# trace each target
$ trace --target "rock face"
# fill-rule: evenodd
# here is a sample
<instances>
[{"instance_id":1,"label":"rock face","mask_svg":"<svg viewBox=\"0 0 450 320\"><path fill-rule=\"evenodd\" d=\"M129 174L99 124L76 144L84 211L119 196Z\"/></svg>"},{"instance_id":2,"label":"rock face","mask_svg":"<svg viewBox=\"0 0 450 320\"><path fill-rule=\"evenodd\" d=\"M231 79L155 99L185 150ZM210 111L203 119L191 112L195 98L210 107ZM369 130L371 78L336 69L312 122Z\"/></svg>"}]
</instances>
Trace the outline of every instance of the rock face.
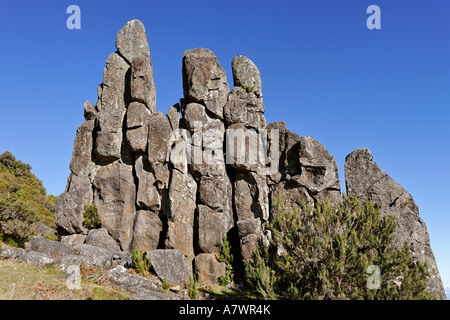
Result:
<instances>
[{"instance_id":1,"label":"rock face","mask_svg":"<svg viewBox=\"0 0 450 320\"><path fill-rule=\"evenodd\" d=\"M395 216L398 220L398 226L395 234L396 242L400 248L405 242L409 243L414 259L428 263L430 276L427 280L427 289L436 299L445 299L445 292L431 247L429 237L425 223L419 216L419 210L412 197L407 191L384 172L373 160L373 156L369 149L361 148L354 151L346 157L345 166L345 175L347 190L347 194L355 194L362 202L369 198L378 206L383 214L390 214Z\"/></svg>"},{"instance_id":2,"label":"rock face","mask_svg":"<svg viewBox=\"0 0 450 320\"><path fill-rule=\"evenodd\" d=\"M117 51L110 54L106 62L96 104L87 101L83 107L85 119L76 132L67 187L57 200L55 214L57 229L67 246L76 245L72 250L75 258L68 257L64 263L96 255L95 263L103 264L114 250L129 254L136 247L157 257L168 252L177 252L177 265L181 256L187 267L170 274L186 278L186 272L193 273L205 284L218 283L218 278L226 273L226 264L218 259L225 236L232 243L236 268L242 267L250 260L259 240L266 244L271 234L264 228L271 217L271 198L281 195L289 205L300 204L302 200L321 201L328 197L334 204L341 200L340 182L335 158L315 138L298 135L288 130L283 122L266 123L260 71L249 58L238 54L231 62L234 88L230 91L225 71L212 51L204 48L186 50L182 59L183 98L169 108L166 115L156 109L156 94L151 56L145 29L140 20L129 21L118 33L116 42ZM347 192L356 192L361 198L370 197L384 209L401 217L403 229L397 237L411 242L418 258L434 261L425 227L412 198L402 188L383 173L363 151L349 156L346 166ZM85 206L95 203L102 229L88 230L83 223ZM440 281L436 268L434 275L436 288ZM180 279L170 278L178 283Z\"/></svg>"}]
</instances>

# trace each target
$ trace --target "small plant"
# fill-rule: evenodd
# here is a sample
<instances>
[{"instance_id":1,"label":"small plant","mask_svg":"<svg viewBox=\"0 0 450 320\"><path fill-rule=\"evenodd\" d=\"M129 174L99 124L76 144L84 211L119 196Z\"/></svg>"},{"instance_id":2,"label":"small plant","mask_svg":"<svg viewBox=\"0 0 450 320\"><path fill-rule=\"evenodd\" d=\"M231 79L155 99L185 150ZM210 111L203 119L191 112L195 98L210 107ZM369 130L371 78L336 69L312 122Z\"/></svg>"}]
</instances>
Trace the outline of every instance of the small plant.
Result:
<instances>
[{"instance_id":1,"label":"small plant","mask_svg":"<svg viewBox=\"0 0 450 320\"><path fill-rule=\"evenodd\" d=\"M188 291L189 296L191 299L195 299L197 298L198 290L198 285L197 280L195 274L193 277L189 276L189 280Z\"/></svg>"},{"instance_id":2,"label":"small plant","mask_svg":"<svg viewBox=\"0 0 450 320\"><path fill-rule=\"evenodd\" d=\"M233 268L232 265L233 260L233 256L231 253L231 246L227 238L225 232L223 235L223 243L221 249L221 251L218 255L219 259L226 263L226 274L219 277L219 281L221 285L225 286L231 283L232 279Z\"/></svg>"},{"instance_id":3,"label":"small plant","mask_svg":"<svg viewBox=\"0 0 450 320\"><path fill-rule=\"evenodd\" d=\"M44 238L47 239L54 241L58 241L58 237L53 233L49 232L50 233L45 234Z\"/></svg>"},{"instance_id":4,"label":"small plant","mask_svg":"<svg viewBox=\"0 0 450 320\"><path fill-rule=\"evenodd\" d=\"M131 258L132 260L132 267L138 272L136 273L142 274L146 271L149 271L151 264L150 260L145 256L144 256L143 252L136 247L133 251Z\"/></svg>"},{"instance_id":5,"label":"small plant","mask_svg":"<svg viewBox=\"0 0 450 320\"><path fill-rule=\"evenodd\" d=\"M83 215L84 216L83 225L84 226L89 229L94 229L99 228L101 227L101 223L97 212L97 208L95 203L89 205L85 205Z\"/></svg>"},{"instance_id":6,"label":"small plant","mask_svg":"<svg viewBox=\"0 0 450 320\"><path fill-rule=\"evenodd\" d=\"M162 285L164 290L168 290L170 287L170 283L167 279L163 281Z\"/></svg>"}]
</instances>

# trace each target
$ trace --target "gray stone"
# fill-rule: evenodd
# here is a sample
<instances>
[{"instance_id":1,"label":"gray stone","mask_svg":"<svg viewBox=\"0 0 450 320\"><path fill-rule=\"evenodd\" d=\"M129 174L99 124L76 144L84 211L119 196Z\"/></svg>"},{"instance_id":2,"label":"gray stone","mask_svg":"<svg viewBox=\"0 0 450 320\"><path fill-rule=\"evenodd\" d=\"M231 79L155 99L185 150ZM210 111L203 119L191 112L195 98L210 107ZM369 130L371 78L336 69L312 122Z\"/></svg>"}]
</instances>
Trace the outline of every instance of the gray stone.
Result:
<instances>
[{"instance_id":1,"label":"gray stone","mask_svg":"<svg viewBox=\"0 0 450 320\"><path fill-rule=\"evenodd\" d=\"M155 291L158 292L162 284L158 279L150 279L134 274L127 273L127 269L122 266L117 266L106 273L106 277L108 280L110 285L114 287L123 289L132 293L138 294L142 294L151 293Z\"/></svg>"},{"instance_id":2,"label":"gray stone","mask_svg":"<svg viewBox=\"0 0 450 320\"><path fill-rule=\"evenodd\" d=\"M150 52L147 39L145 28L141 21L135 19L128 22L118 33L116 39L116 46L121 56L122 56L131 64L134 58L143 56L144 57L150 57Z\"/></svg>"},{"instance_id":3,"label":"gray stone","mask_svg":"<svg viewBox=\"0 0 450 320\"><path fill-rule=\"evenodd\" d=\"M0 259L17 259L24 253L24 249L20 248L8 247L3 247L3 248L0 253Z\"/></svg>"},{"instance_id":4,"label":"gray stone","mask_svg":"<svg viewBox=\"0 0 450 320\"><path fill-rule=\"evenodd\" d=\"M151 112L156 112L156 92L155 85L153 77L153 70L151 61L149 56L139 56L132 59L132 63L131 78L131 97L133 101L138 101L144 103Z\"/></svg>"},{"instance_id":5,"label":"gray stone","mask_svg":"<svg viewBox=\"0 0 450 320\"><path fill-rule=\"evenodd\" d=\"M232 211L217 211L212 209L205 205L198 205L198 248L201 253L216 253L220 251L223 243L223 235L227 233L233 226L233 218Z\"/></svg>"},{"instance_id":6,"label":"gray stone","mask_svg":"<svg viewBox=\"0 0 450 320\"><path fill-rule=\"evenodd\" d=\"M92 102L88 101L86 101L83 106L85 120L93 120L95 119L97 115L97 111L95 107Z\"/></svg>"},{"instance_id":7,"label":"gray stone","mask_svg":"<svg viewBox=\"0 0 450 320\"><path fill-rule=\"evenodd\" d=\"M60 257L54 260L54 264L58 266L63 271L67 271L67 269L71 266L78 266L78 267L82 264L90 265L89 264L89 262L87 258L79 255L67 254L65 255Z\"/></svg>"},{"instance_id":8,"label":"gray stone","mask_svg":"<svg viewBox=\"0 0 450 320\"><path fill-rule=\"evenodd\" d=\"M90 164L92 163L93 137L93 133L95 125L95 120L86 120L79 126L77 130L73 148L72 158L69 167L72 173L76 175L88 175L90 171Z\"/></svg>"},{"instance_id":9,"label":"gray stone","mask_svg":"<svg viewBox=\"0 0 450 320\"><path fill-rule=\"evenodd\" d=\"M149 161L146 155L142 155L137 157L134 168L137 179L137 192L136 203L138 207L143 209L155 211L159 211L161 207L161 201L160 196L156 187L156 180L154 175L151 171L151 166Z\"/></svg>"},{"instance_id":10,"label":"gray stone","mask_svg":"<svg viewBox=\"0 0 450 320\"><path fill-rule=\"evenodd\" d=\"M261 176L253 172L236 172L234 185L235 193L234 199L238 220L244 220L256 218L260 218L266 221L269 217L269 193L265 176Z\"/></svg>"},{"instance_id":11,"label":"gray stone","mask_svg":"<svg viewBox=\"0 0 450 320\"><path fill-rule=\"evenodd\" d=\"M47 239L40 237L32 236L26 247L26 251L29 252L33 251L43 253L47 255L52 258L57 258L62 256L70 252L71 247L65 244L60 242Z\"/></svg>"},{"instance_id":12,"label":"gray stone","mask_svg":"<svg viewBox=\"0 0 450 320\"><path fill-rule=\"evenodd\" d=\"M194 260L195 270L196 277L198 282L205 285L219 285L219 277L225 275L226 269L226 263L220 262L217 258L216 254L202 253L196 256Z\"/></svg>"},{"instance_id":13,"label":"gray stone","mask_svg":"<svg viewBox=\"0 0 450 320\"><path fill-rule=\"evenodd\" d=\"M166 114L167 118L168 118L171 125L173 131L177 130L179 129L180 119L180 114L181 110L180 108L180 104L177 103L169 108L168 112Z\"/></svg>"},{"instance_id":14,"label":"gray stone","mask_svg":"<svg viewBox=\"0 0 450 320\"><path fill-rule=\"evenodd\" d=\"M151 263L153 268L160 279L164 281L166 280L170 283L175 285L182 284L188 280L189 274L189 270L184 259L184 257L179 250L167 249L161 249L159 250L153 250L146 253L150 258Z\"/></svg>"},{"instance_id":15,"label":"gray stone","mask_svg":"<svg viewBox=\"0 0 450 320\"><path fill-rule=\"evenodd\" d=\"M131 248L137 248L143 252L157 249L158 244L160 240L160 235L163 229L162 223L157 213L147 210L138 210L136 216L133 232L133 240Z\"/></svg>"},{"instance_id":16,"label":"gray stone","mask_svg":"<svg viewBox=\"0 0 450 320\"><path fill-rule=\"evenodd\" d=\"M127 111L126 118L126 125L127 129L126 136L127 141L132 151L136 153L143 153L146 151L148 142L148 127L150 119L150 112L145 105L139 102L132 102L129 106Z\"/></svg>"},{"instance_id":17,"label":"gray stone","mask_svg":"<svg viewBox=\"0 0 450 320\"><path fill-rule=\"evenodd\" d=\"M194 249L194 227L192 223L184 221L168 221L167 233L165 243L165 249L178 249L185 257L186 263L190 272L192 268L192 260L195 256Z\"/></svg>"},{"instance_id":18,"label":"gray stone","mask_svg":"<svg viewBox=\"0 0 450 320\"><path fill-rule=\"evenodd\" d=\"M97 207L97 212L102 225L115 240L119 242L122 250L128 250L132 240L133 228L136 210L135 206L136 198L136 187L134 183L133 168L131 166L117 162L99 168L95 177L94 183L95 191L94 196Z\"/></svg>"},{"instance_id":19,"label":"gray stone","mask_svg":"<svg viewBox=\"0 0 450 320\"><path fill-rule=\"evenodd\" d=\"M83 215L85 205L91 204L93 200L92 186L90 180L87 176L78 176L71 174L68 179L67 190L57 198L55 206L55 222L60 233L72 234L77 233L86 233L87 229L83 225L84 216Z\"/></svg>"},{"instance_id":20,"label":"gray stone","mask_svg":"<svg viewBox=\"0 0 450 320\"><path fill-rule=\"evenodd\" d=\"M98 247L107 249L111 251L120 251L120 248L116 241L109 235L106 229L102 228L100 229L94 229L90 230L85 240L86 244Z\"/></svg>"},{"instance_id":21,"label":"gray stone","mask_svg":"<svg viewBox=\"0 0 450 320\"><path fill-rule=\"evenodd\" d=\"M221 67L217 58L211 50L203 48L196 48L184 52L183 57L183 83L184 95L188 102L197 102L204 105L213 116L222 119L223 117L223 108L227 100L229 89L224 69Z\"/></svg>"},{"instance_id":22,"label":"gray stone","mask_svg":"<svg viewBox=\"0 0 450 320\"><path fill-rule=\"evenodd\" d=\"M79 256L83 258L83 263L89 266L93 266L99 268L107 269L112 267L113 256L114 252L110 250L103 248L86 244L84 244L71 248L69 254Z\"/></svg>"},{"instance_id":23,"label":"gray stone","mask_svg":"<svg viewBox=\"0 0 450 320\"><path fill-rule=\"evenodd\" d=\"M356 195L360 200L364 202L368 199L372 199L373 203L379 207L382 214L391 214L397 217L398 221L398 225L395 231L395 241L398 247L401 248L406 240L410 245L412 255L414 259L428 263L430 275L427 279L427 290L437 299L445 299L445 293L433 252L430 245L430 241L426 226L424 222L419 215L419 210L412 197L404 188L385 173L373 160L373 156L369 149L361 148L354 151L346 157L345 166L345 174L347 193Z\"/></svg>"},{"instance_id":24,"label":"gray stone","mask_svg":"<svg viewBox=\"0 0 450 320\"><path fill-rule=\"evenodd\" d=\"M261 76L259 71L255 64L247 57L242 55L238 55L233 58L232 63L232 68L234 84L235 88L237 86L244 88L248 92L254 92L261 96L262 85L261 82Z\"/></svg>"},{"instance_id":25,"label":"gray stone","mask_svg":"<svg viewBox=\"0 0 450 320\"><path fill-rule=\"evenodd\" d=\"M170 211L167 218L171 221L181 221L186 222L192 225L194 224L194 220L197 198L197 184L192 176L188 173L185 174L176 169L172 169L172 177L169 192Z\"/></svg>"},{"instance_id":26,"label":"gray stone","mask_svg":"<svg viewBox=\"0 0 450 320\"><path fill-rule=\"evenodd\" d=\"M254 92L248 92L244 89L240 87L234 87L228 96L227 102L224 108L224 118L228 126L234 123L241 123L248 127L259 129L266 127L266 120L264 116L265 109L262 98L257 96Z\"/></svg>"},{"instance_id":27,"label":"gray stone","mask_svg":"<svg viewBox=\"0 0 450 320\"><path fill-rule=\"evenodd\" d=\"M54 263L54 259L45 253L33 251L25 251L18 259L18 261L24 262L42 267Z\"/></svg>"},{"instance_id":28,"label":"gray stone","mask_svg":"<svg viewBox=\"0 0 450 320\"><path fill-rule=\"evenodd\" d=\"M82 234L75 234L68 236L64 236L61 238L61 242L71 247L77 246L80 245L84 243L86 238L86 235Z\"/></svg>"},{"instance_id":29,"label":"gray stone","mask_svg":"<svg viewBox=\"0 0 450 320\"><path fill-rule=\"evenodd\" d=\"M159 189L166 189L168 188L170 172L167 165L171 148L172 138L172 130L168 119L162 112L156 112L151 114L149 125L148 148L147 155L156 178Z\"/></svg>"}]
</instances>

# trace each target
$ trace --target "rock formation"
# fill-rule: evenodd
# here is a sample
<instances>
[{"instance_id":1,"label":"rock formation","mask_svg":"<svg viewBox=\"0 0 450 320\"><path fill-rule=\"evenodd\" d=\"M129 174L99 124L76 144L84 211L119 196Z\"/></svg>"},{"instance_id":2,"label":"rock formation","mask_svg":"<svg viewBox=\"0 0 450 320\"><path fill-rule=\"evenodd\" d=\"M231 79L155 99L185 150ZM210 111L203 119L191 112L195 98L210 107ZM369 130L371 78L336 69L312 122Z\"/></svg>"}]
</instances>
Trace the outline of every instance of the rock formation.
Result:
<instances>
[{"instance_id":1,"label":"rock formation","mask_svg":"<svg viewBox=\"0 0 450 320\"><path fill-rule=\"evenodd\" d=\"M260 72L251 60L239 54L232 61L233 87L230 92L225 71L212 51L203 47L185 51L182 60L182 73L184 97L170 108L166 115L157 110L153 68L145 28L139 20L132 20L117 33L116 50L107 58L103 76L103 83L99 86L97 103L86 102L84 106L85 120L77 130L70 168L71 172L64 192L57 200L55 218L59 233L68 236L64 242L81 245L100 241L105 248L129 253L136 247L157 256L156 249L178 249L187 263L189 272L195 272L202 283L213 283L225 273L226 265L217 258L226 235L234 246L235 259L244 264L249 260L259 240L267 241L270 234L265 231L265 224L270 218L272 196L281 194L289 204L299 204L302 199L320 201L327 197L334 203L341 200L340 182L335 158L331 156L322 144L310 137L302 137L288 130L283 122L266 123ZM399 212L406 209L398 207L406 198L405 192L399 192L397 202L385 200L385 193L367 191L373 189L372 179L360 187L358 178L367 167L358 168L348 162L348 191L355 192L362 197L378 195L380 207ZM432 258L431 248L421 226L409 229L409 222L422 222L412 200L408 207L414 218L404 222L404 230L420 234L423 240L416 251L426 250L422 256ZM99 231L88 230L83 224L84 205L96 204L102 227ZM385 191L395 193L394 182L388 182Z\"/></svg>"},{"instance_id":2,"label":"rock formation","mask_svg":"<svg viewBox=\"0 0 450 320\"><path fill-rule=\"evenodd\" d=\"M371 151L366 148L361 148L354 151L346 157L345 166L345 175L347 191L348 194L354 194L362 201L370 199L379 207L382 214L390 214L396 216L398 223L395 233L395 242L400 248L406 242L408 242L414 259L423 262L427 262L430 275L427 280L427 290L433 294L437 299L446 299L443 285L431 247L429 237L425 223L419 216L419 210L412 196L401 186L390 177L373 161L373 157Z\"/></svg>"}]
</instances>

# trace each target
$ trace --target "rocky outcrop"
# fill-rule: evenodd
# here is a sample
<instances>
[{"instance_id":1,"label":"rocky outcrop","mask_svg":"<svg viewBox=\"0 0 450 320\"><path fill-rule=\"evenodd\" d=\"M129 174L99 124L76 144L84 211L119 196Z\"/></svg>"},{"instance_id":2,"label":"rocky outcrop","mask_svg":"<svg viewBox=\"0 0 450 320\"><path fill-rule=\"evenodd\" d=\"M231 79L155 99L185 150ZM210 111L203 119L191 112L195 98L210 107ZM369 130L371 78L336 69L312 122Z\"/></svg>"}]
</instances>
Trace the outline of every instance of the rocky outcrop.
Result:
<instances>
[{"instance_id":1,"label":"rocky outcrop","mask_svg":"<svg viewBox=\"0 0 450 320\"><path fill-rule=\"evenodd\" d=\"M397 218L398 224L395 233L395 243L401 248L406 241L410 246L413 258L422 262L427 262L430 274L427 280L427 289L436 299L445 299L445 293L433 252L430 245L430 240L425 223L419 215L419 210L412 196L379 167L373 160L372 152L366 148L361 148L355 150L346 157L345 166L345 174L347 194L354 194L362 201L370 199L379 207L382 214L386 215L388 214L393 215Z\"/></svg>"},{"instance_id":2,"label":"rocky outcrop","mask_svg":"<svg viewBox=\"0 0 450 320\"><path fill-rule=\"evenodd\" d=\"M81 252L93 252L91 247L128 254L136 247L145 252L158 252L162 250L176 250L186 263L188 272L193 273L205 284L217 283L220 276L226 273L226 264L218 259L225 235L233 246L236 268L242 267L250 260L259 240L266 244L271 234L264 228L271 217L271 198L281 195L289 205L298 205L303 201L321 201L328 197L333 204L341 200L340 182L336 161L323 145L311 137L299 135L288 130L283 122L266 123L261 75L255 64L247 57L238 54L231 62L233 85L231 92L225 71L212 51L205 48L188 49L182 56L183 97L169 108L166 115L157 110L153 67L145 29L140 20L129 21L118 33L116 41L117 51L110 54L106 61L102 83L98 87L98 99L96 103L86 102L83 107L85 119L76 133L67 187L56 203L55 216L58 231L67 245L77 245L76 257L83 256ZM362 197L370 196L391 211L406 209L397 207L410 198L396 184L371 171L363 174L368 166L349 168L348 191L355 192ZM420 219L411 201L408 207L413 214L403 216L415 218L404 221L404 232L401 237L420 241L415 251L426 251L425 256L432 257L422 228L412 225ZM102 230L88 230L83 223L85 205L96 204ZM365 184L362 175L374 178Z\"/></svg>"}]
</instances>

